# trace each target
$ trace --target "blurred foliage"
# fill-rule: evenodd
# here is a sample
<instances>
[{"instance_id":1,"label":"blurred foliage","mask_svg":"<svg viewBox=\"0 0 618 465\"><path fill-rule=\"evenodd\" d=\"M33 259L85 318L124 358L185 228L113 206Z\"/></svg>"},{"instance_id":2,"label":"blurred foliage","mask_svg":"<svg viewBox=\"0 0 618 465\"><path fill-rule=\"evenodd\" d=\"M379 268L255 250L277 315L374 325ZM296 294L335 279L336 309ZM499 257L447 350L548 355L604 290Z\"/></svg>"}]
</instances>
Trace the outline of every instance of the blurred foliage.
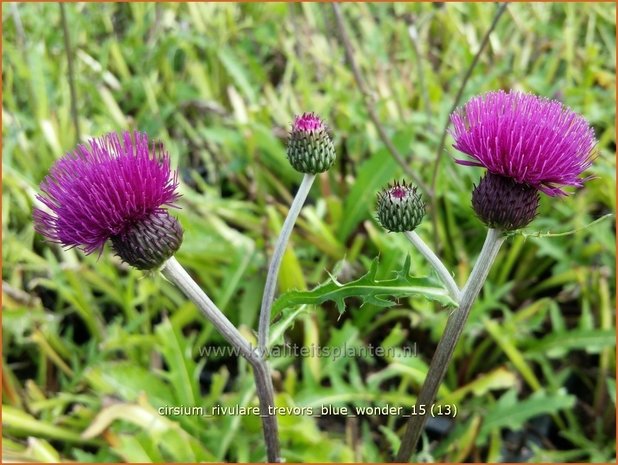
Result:
<instances>
[{"instance_id":1,"label":"blurred foliage","mask_svg":"<svg viewBox=\"0 0 618 465\"><path fill-rule=\"evenodd\" d=\"M392 279L410 254L413 276L429 276L430 268L402 235L384 233L374 220L373 205L377 189L403 174L377 135L340 45L329 4L215 4L82 3L65 5L75 65L78 121L83 140L110 131L137 128L163 140L182 176L182 209L177 212L186 234L178 258L246 336L253 338L268 256L301 177L285 161L285 135L294 114L314 110L330 122L339 157L333 170L319 177L298 222L281 270L280 291L310 289L328 280L330 270L342 284L361 278L379 255L375 279ZM260 461L265 457L258 417L158 415L161 406L256 405L252 377L246 362L227 356L201 357L200 347L226 345L178 290L159 277L129 269L110 253L91 257L49 245L33 232L31 217L37 187L52 163L76 144L75 123L71 117L67 54L58 4L3 4L3 211L3 453L6 461ZM431 419L419 459L446 461L613 461L615 456L615 237L613 220L586 225L615 210L615 4L523 3L509 5L466 87L463 98L495 88L514 88L560 99L590 120L598 137L599 154L586 187L565 199L542 198L540 214L527 231L576 232L556 237L515 236L507 242L472 313L437 400L458 406L458 417ZM423 179L430 180L441 130L462 78L495 14L494 4L342 4L359 65L377 101L376 109L393 142ZM284 312L273 331L273 338L303 345L417 347L417 357L272 358L279 406L412 406L449 312L424 299L404 297L387 309L350 298L341 317L332 301ZM280 416L283 456L289 461L384 461L397 446L405 422L398 416ZM437 182L437 231L427 218L418 233L440 244L440 254L462 285L481 246L485 230L470 209L470 192L481 171L453 164L449 140Z\"/></svg>"}]
</instances>

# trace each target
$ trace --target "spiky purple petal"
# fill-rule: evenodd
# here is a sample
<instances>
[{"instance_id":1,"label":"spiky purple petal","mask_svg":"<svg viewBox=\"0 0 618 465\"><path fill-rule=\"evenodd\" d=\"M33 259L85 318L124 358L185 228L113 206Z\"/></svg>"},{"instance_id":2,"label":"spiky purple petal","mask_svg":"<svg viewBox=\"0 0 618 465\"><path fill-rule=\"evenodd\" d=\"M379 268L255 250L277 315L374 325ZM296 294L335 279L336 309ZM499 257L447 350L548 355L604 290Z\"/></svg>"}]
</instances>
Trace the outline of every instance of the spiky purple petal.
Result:
<instances>
[{"instance_id":1,"label":"spiky purple petal","mask_svg":"<svg viewBox=\"0 0 618 465\"><path fill-rule=\"evenodd\" d=\"M473 160L455 160L460 164L470 166L482 166L492 173L512 178L519 183L530 185L551 196L567 195L559 186L582 186L583 180L578 176L591 165L596 141L593 130L584 118L559 102L524 93L497 91L475 97L451 115L452 128L451 133L455 140L454 148L470 156Z\"/></svg>"},{"instance_id":2,"label":"spiky purple petal","mask_svg":"<svg viewBox=\"0 0 618 465\"><path fill-rule=\"evenodd\" d=\"M310 112L301 114L295 117L292 127L292 131L297 131L308 132L326 129L325 125L321 119L314 113Z\"/></svg>"},{"instance_id":3,"label":"spiky purple petal","mask_svg":"<svg viewBox=\"0 0 618 465\"><path fill-rule=\"evenodd\" d=\"M40 186L43 194L36 196L51 212L35 208L33 214L35 230L52 242L60 243L65 247L77 247L87 254L101 250L108 239L124 232L133 225L165 206L173 206L179 195L176 191L178 185L177 173L171 171L169 156L162 146L150 143L146 134L138 132L125 132L120 136L115 133L91 140L88 145L79 145L73 152L66 155L54 164Z\"/></svg>"}]
</instances>

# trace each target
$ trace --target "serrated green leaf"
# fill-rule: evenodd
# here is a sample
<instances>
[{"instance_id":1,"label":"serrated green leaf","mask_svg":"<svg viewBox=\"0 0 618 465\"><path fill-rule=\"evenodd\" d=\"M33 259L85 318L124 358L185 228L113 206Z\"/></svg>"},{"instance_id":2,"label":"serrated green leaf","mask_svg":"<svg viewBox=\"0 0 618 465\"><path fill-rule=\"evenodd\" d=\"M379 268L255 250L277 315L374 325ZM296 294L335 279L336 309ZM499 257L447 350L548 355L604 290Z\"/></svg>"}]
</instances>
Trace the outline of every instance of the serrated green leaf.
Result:
<instances>
[{"instance_id":1,"label":"serrated green leaf","mask_svg":"<svg viewBox=\"0 0 618 465\"><path fill-rule=\"evenodd\" d=\"M277 322L272 325L271 330L271 338L270 336L271 343L277 343L278 339L283 335L288 328L292 326L298 317L304 314L308 311L306 307L302 306L294 310L290 309L283 312L281 318Z\"/></svg>"},{"instance_id":2,"label":"serrated green leaf","mask_svg":"<svg viewBox=\"0 0 618 465\"><path fill-rule=\"evenodd\" d=\"M383 307L389 307L397 304L393 299L415 295L439 302L444 305L456 306L455 302L449 297L448 292L437 280L429 277L416 277L410 276L410 258L408 257L401 270L396 273L396 278L385 280L376 280L378 268L378 258L374 259L367 274L356 280L348 283L339 283L335 277L331 275L330 280L309 291L290 291L283 294L275 301L272 312L273 318L286 308L304 304L318 305L330 300L335 302L340 313L344 312L346 307L345 298L356 297L361 299L362 305L371 304Z\"/></svg>"}]
</instances>

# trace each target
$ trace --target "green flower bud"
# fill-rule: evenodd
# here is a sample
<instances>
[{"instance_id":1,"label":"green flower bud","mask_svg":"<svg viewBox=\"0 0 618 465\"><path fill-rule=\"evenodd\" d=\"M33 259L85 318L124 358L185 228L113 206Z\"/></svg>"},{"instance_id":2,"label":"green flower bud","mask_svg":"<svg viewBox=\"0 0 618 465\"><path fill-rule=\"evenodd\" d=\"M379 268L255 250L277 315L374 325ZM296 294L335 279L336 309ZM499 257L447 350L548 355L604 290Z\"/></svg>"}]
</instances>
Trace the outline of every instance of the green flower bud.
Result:
<instances>
[{"instance_id":1,"label":"green flower bud","mask_svg":"<svg viewBox=\"0 0 618 465\"><path fill-rule=\"evenodd\" d=\"M413 231L420 223L425 213L425 205L416 186L396 182L378 194L377 207L378 220L385 229L392 232L400 232Z\"/></svg>"},{"instance_id":2,"label":"green flower bud","mask_svg":"<svg viewBox=\"0 0 618 465\"><path fill-rule=\"evenodd\" d=\"M336 156L333 142L327 132L327 128L321 119L316 115L312 113L305 113L295 118L288 142L287 153L288 158L293 168L300 172L310 174L317 174L328 170L334 163Z\"/></svg>"}]
</instances>

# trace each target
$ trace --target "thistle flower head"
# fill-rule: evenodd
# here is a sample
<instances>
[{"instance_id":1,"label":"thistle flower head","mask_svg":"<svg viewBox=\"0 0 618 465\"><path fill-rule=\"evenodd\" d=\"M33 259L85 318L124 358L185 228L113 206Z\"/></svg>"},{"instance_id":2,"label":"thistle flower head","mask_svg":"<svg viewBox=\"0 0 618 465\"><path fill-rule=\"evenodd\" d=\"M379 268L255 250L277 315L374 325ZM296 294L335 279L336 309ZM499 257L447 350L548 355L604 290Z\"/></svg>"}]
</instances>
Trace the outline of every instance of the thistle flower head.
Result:
<instances>
[{"instance_id":1,"label":"thistle flower head","mask_svg":"<svg viewBox=\"0 0 618 465\"><path fill-rule=\"evenodd\" d=\"M158 267L177 250L182 240L182 230L176 220L169 215L165 207L173 206L179 196L176 190L178 185L177 173L171 171L169 157L162 146L151 145L146 134L125 132L121 135L113 133L90 141L88 145L81 145L55 163L40 186L43 195L36 196L50 211L35 208L33 214L35 230L44 236L48 241L58 243L67 248L77 247L85 253L101 252L106 241L110 238L115 250L123 260L141 269L148 269ZM139 260L130 259L134 254L147 257Z\"/></svg>"},{"instance_id":2,"label":"thistle flower head","mask_svg":"<svg viewBox=\"0 0 618 465\"><path fill-rule=\"evenodd\" d=\"M377 210L378 220L383 227L389 231L396 232L400 232L413 231L420 223L425 213L425 205L420 195L416 186L408 185L404 182L396 182L378 193L377 204Z\"/></svg>"},{"instance_id":3,"label":"thistle flower head","mask_svg":"<svg viewBox=\"0 0 618 465\"><path fill-rule=\"evenodd\" d=\"M326 125L318 116L313 113L305 113L296 117L292 125L287 150L287 156L293 168L302 173L315 174L328 170L333 164L336 157L334 145L328 133Z\"/></svg>"},{"instance_id":4,"label":"thistle flower head","mask_svg":"<svg viewBox=\"0 0 618 465\"><path fill-rule=\"evenodd\" d=\"M578 176L591 165L596 141L594 132L585 119L559 102L524 93L497 91L475 97L451 115L452 128L451 133L455 140L454 148L470 156L473 160L457 160L458 164L485 167L491 173L513 179L517 183L531 186L551 196L567 195L560 186L583 186L583 180Z\"/></svg>"}]
</instances>

